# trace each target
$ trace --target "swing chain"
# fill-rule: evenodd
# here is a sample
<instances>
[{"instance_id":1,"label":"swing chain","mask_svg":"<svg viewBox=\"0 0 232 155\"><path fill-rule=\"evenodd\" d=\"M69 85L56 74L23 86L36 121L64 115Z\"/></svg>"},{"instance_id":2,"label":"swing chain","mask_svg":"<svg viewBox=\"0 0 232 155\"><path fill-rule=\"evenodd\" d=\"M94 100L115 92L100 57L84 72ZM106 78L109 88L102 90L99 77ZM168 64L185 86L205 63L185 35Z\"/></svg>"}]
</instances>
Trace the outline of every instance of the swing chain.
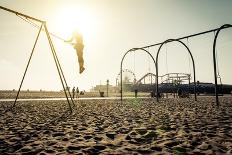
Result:
<instances>
[{"instance_id":1,"label":"swing chain","mask_svg":"<svg viewBox=\"0 0 232 155\"><path fill-rule=\"evenodd\" d=\"M217 78L219 78L221 82L221 79L219 68L218 57L218 51L216 47L215 49L216 60L217 72ZM214 33L214 38L216 34L215 35L215 30Z\"/></svg>"}]
</instances>

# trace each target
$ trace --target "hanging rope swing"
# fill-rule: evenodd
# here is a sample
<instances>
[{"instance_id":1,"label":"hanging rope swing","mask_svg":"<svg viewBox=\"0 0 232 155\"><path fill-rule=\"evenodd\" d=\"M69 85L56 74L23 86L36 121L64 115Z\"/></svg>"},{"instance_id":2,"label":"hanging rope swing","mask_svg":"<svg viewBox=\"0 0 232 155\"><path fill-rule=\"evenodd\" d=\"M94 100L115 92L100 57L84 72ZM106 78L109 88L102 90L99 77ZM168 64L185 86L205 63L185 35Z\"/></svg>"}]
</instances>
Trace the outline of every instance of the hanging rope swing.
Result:
<instances>
[{"instance_id":1,"label":"hanging rope swing","mask_svg":"<svg viewBox=\"0 0 232 155\"><path fill-rule=\"evenodd\" d=\"M167 49L168 51L167 47L167 43L165 43L165 47L166 59L165 57L166 63L166 73L167 75L169 71L168 68L168 58Z\"/></svg>"},{"instance_id":2,"label":"hanging rope swing","mask_svg":"<svg viewBox=\"0 0 232 155\"><path fill-rule=\"evenodd\" d=\"M151 68L149 67L151 67L150 63L150 59L149 55L147 56L148 62L148 73L151 73ZM150 74L150 82L152 85L152 74ZM147 49L148 52L150 52L149 46Z\"/></svg>"},{"instance_id":3,"label":"hanging rope swing","mask_svg":"<svg viewBox=\"0 0 232 155\"><path fill-rule=\"evenodd\" d=\"M20 18L34 27L39 29L41 27L38 25L34 22L28 18L20 16L21 15L17 14L15 15L18 16ZM67 43L66 40L59 36L53 33L49 32L49 34L57 39L58 39L66 43ZM41 30L45 32L44 28Z\"/></svg>"},{"instance_id":4,"label":"hanging rope swing","mask_svg":"<svg viewBox=\"0 0 232 155\"><path fill-rule=\"evenodd\" d=\"M188 67L189 71L188 82L188 86L189 96L191 96L191 91L190 86L191 74L192 76L191 72L192 74L191 69L191 62L190 64L191 59L190 55L188 55L188 59L189 67L188 65L189 69ZM190 50L191 49L190 46L189 40L187 37L187 46Z\"/></svg>"},{"instance_id":5,"label":"hanging rope swing","mask_svg":"<svg viewBox=\"0 0 232 155\"><path fill-rule=\"evenodd\" d=\"M222 85L221 74L220 76L219 66L218 53L217 46L215 49L216 60L217 72L217 79L218 77L220 81L220 85ZM216 35L214 30L214 32L214 38Z\"/></svg>"},{"instance_id":6,"label":"hanging rope swing","mask_svg":"<svg viewBox=\"0 0 232 155\"><path fill-rule=\"evenodd\" d=\"M191 76L191 58L189 54L188 55L188 65L189 69L188 67L189 73ZM190 50L191 48L190 47L189 40L187 37L187 46Z\"/></svg>"},{"instance_id":7,"label":"hanging rope swing","mask_svg":"<svg viewBox=\"0 0 232 155\"><path fill-rule=\"evenodd\" d=\"M219 64L218 55L218 51L216 46L215 48L215 54L216 60L217 72L216 70L217 74L217 78L218 78L220 83L220 87L218 87L219 89L219 93L222 89L222 80L219 69ZM215 30L214 32L214 38L216 35ZM222 92L221 91L221 93L222 93Z\"/></svg>"}]
</instances>

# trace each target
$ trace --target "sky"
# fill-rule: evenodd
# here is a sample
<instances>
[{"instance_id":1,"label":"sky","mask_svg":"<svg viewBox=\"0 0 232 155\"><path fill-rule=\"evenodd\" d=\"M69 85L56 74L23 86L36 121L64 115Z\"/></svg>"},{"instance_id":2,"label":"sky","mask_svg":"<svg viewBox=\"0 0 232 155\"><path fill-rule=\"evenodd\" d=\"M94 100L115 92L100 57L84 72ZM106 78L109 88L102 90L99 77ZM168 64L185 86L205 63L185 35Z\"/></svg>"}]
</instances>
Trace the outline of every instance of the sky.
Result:
<instances>
[{"instance_id":1,"label":"sky","mask_svg":"<svg viewBox=\"0 0 232 155\"><path fill-rule=\"evenodd\" d=\"M139 47L162 42L168 39L176 38L212 29L217 28L224 24L232 24L232 0L203 0L205 1L195 0L32 0L1 0L0 5L1 6L26 14L39 19L45 20L49 31L64 39L70 38L73 31L77 30L81 32L83 36L85 48L84 49L85 70L83 74L79 74L79 68L76 53L72 46L59 39L52 37L55 48L67 81L69 86L78 86L80 90L89 90L94 86L100 84L106 84L106 80L109 79L111 85L115 85L117 76L120 70L120 62L125 52L132 48ZM20 83L38 31L38 29L20 18L14 14L1 10L0 11L0 89L17 89ZM46 36L43 32L40 36L26 76L23 85L22 89L45 90L61 90L62 87L49 46ZM208 34L183 40L189 47L195 60L196 70L196 80L204 82L213 82L213 68L212 53L214 33ZM161 50L159 58L159 76L170 72L193 73L191 61L187 52L180 43L173 42L165 45ZM223 30L220 34L218 39L217 50L219 73L223 83L232 84L232 74L230 69L232 54L232 28ZM149 72L155 73L155 68L151 58L145 53L141 51L136 51L127 55L123 64L123 68L133 71L138 79ZM157 52L158 46L147 49L155 58Z\"/></svg>"}]
</instances>

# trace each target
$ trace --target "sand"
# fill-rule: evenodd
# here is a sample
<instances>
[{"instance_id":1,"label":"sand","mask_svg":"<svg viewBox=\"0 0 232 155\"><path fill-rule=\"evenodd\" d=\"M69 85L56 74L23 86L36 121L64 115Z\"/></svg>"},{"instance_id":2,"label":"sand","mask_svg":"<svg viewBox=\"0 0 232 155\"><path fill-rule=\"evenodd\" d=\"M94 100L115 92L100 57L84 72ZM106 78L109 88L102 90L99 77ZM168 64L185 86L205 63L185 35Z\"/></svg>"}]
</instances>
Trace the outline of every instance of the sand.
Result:
<instances>
[{"instance_id":1,"label":"sand","mask_svg":"<svg viewBox=\"0 0 232 155\"><path fill-rule=\"evenodd\" d=\"M232 97L225 97L221 98L221 104L218 108L214 102L214 98L206 97L202 97L195 103L192 99L163 99L159 104L153 99L132 99L124 101L122 105L119 100L98 100L76 101L76 108L73 114L69 115L67 111L68 107L66 101L45 101L19 102L13 111L2 114L3 111L9 103L7 102L0 102L0 154L102 154L232 154Z\"/></svg>"}]
</instances>

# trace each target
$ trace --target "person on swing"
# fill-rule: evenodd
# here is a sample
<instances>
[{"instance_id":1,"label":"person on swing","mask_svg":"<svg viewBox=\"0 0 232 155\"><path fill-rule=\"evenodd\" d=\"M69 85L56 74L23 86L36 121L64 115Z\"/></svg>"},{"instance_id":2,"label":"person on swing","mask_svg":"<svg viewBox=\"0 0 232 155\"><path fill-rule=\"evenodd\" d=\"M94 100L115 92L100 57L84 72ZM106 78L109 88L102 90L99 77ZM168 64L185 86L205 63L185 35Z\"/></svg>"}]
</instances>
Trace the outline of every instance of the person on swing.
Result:
<instances>
[{"instance_id":1,"label":"person on swing","mask_svg":"<svg viewBox=\"0 0 232 155\"><path fill-rule=\"evenodd\" d=\"M85 70L84 66L83 51L84 48L83 39L82 35L76 31L74 31L71 38L70 39L65 41L66 42L67 42L73 45L73 46L76 51L78 57L79 67L79 72L80 74Z\"/></svg>"}]
</instances>

